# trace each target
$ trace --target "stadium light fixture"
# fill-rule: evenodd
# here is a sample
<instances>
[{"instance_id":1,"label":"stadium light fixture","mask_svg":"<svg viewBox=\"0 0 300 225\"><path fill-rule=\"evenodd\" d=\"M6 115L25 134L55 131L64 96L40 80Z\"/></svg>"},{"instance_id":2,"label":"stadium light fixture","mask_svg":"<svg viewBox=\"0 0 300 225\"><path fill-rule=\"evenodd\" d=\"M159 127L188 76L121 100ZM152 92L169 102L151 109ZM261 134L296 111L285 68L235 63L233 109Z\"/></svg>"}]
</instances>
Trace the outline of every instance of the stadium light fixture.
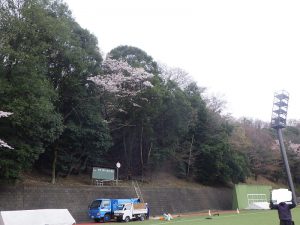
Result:
<instances>
[{"instance_id":1,"label":"stadium light fixture","mask_svg":"<svg viewBox=\"0 0 300 225\"><path fill-rule=\"evenodd\" d=\"M271 122L271 127L275 129L276 129L280 146L281 153L284 163L286 172L288 179L288 183L293 196L293 200L297 203L296 193L295 195L295 190L291 174L287 156L284 144L282 132L282 128L286 128L286 123L288 107L289 97L289 93L283 90L282 91L276 92L274 94L273 106Z\"/></svg>"},{"instance_id":2,"label":"stadium light fixture","mask_svg":"<svg viewBox=\"0 0 300 225\"><path fill-rule=\"evenodd\" d=\"M272 128L276 129L285 128L286 126L286 122L288 106L289 97L289 93L283 90L278 92L275 92L274 96L273 105L271 124Z\"/></svg>"}]
</instances>

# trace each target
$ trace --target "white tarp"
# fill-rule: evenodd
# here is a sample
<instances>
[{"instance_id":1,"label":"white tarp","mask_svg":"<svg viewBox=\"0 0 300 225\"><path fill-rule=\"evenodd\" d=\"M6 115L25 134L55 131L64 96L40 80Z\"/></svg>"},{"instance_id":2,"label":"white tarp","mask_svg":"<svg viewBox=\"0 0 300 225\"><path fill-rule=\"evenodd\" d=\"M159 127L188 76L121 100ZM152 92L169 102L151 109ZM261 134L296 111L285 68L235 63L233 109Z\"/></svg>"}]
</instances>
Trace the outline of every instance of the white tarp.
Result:
<instances>
[{"instance_id":1,"label":"white tarp","mask_svg":"<svg viewBox=\"0 0 300 225\"><path fill-rule=\"evenodd\" d=\"M71 225L76 224L76 223L74 219L67 209L38 209L36 210L31 210L9 211L1 211L0 214L0 225Z\"/></svg>"},{"instance_id":2,"label":"white tarp","mask_svg":"<svg viewBox=\"0 0 300 225\"><path fill-rule=\"evenodd\" d=\"M272 190L271 195L271 200L273 203L274 204L279 204L281 202L288 202L292 200L292 192L287 189L283 189L284 188L280 189L276 189Z\"/></svg>"}]
</instances>

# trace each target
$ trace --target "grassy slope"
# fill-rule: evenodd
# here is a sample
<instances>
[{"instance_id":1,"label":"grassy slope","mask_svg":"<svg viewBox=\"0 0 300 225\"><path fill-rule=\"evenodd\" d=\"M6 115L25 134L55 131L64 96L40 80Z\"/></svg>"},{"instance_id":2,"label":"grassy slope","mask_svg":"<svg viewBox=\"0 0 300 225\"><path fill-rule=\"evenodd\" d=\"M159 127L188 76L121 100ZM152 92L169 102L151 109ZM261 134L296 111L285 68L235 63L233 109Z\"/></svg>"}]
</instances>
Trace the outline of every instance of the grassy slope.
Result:
<instances>
[{"instance_id":1,"label":"grassy slope","mask_svg":"<svg viewBox=\"0 0 300 225\"><path fill-rule=\"evenodd\" d=\"M160 173L153 174L149 177L145 178L145 182L140 184L140 186L151 187L196 187L200 187L204 185L190 181L187 181L183 179L180 179L168 173L162 172L158 172ZM51 180L51 175L47 175L40 173L36 171L31 171L33 172L28 172L23 174L21 179L19 182L27 184L35 185L41 184L46 185L50 184ZM86 174L79 175L72 175L67 178L57 177L57 185L70 185L74 186L91 185L90 175ZM266 185L270 185L274 188L286 188L285 184L276 184L260 176L257 181L252 178L247 179L246 184ZM120 180L119 185L128 186L132 186L131 181Z\"/></svg>"}]
</instances>

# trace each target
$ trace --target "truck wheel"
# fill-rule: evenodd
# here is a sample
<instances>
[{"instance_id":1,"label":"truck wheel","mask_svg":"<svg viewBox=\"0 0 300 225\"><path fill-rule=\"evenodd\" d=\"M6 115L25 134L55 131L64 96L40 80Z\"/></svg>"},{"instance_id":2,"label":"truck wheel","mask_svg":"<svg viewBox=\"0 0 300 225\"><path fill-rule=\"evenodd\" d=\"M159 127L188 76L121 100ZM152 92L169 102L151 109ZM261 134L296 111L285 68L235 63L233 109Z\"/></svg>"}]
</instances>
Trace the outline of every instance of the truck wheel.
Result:
<instances>
[{"instance_id":1,"label":"truck wheel","mask_svg":"<svg viewBox=\"0 0 300 225\"><path fill-rule=\"evenodd\" d=\"M144 221L145 220L145 216L143 215L140 216L140 221Z\"/></svg>"},{"instance_id":2,"label":"truck wheel","mask_svg":"<svg viewBox=\"0 0 300 225\"><path fill-rule=\"evenodd\" d=\"M130 217L128 215L125 219L125 222L130 222Z\"/></svg>"},{"instance_id":3,"label":"truck wheel","mask_svg":"<svg viewBox=\"0 0 300 225\"><path fill-rule=\"evenodd\" d=\"M105 214L103 220L103 222L107 222L111 220L111 218L110 214Z\"/></svg>"},{"instance_id":4,"label":"truck wheel","mask_svg":"<svg viewBox=\"0 0 300 225\"><path fill-rule=\"evenodd\" d=\"M100 220L99 218L95 218L94 220L96 223L101 221Z\"/></svg>"}]
</instances>

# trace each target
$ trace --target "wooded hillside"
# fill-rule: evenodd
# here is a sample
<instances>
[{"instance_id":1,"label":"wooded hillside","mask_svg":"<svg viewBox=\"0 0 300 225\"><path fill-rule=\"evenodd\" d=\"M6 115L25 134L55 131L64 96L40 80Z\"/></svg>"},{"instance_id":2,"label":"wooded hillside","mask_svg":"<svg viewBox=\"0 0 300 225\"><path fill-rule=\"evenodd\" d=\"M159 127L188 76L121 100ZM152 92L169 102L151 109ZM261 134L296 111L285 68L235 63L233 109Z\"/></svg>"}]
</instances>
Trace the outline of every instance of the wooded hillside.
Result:
<instances>
[{"instance_id":1,"label":"wooded hillside","mask_svg":"<svg viewBox=\"0 0 300 225\"><path fill-rule=\"evenodd\" d=\"M35 168L43 173L51 174L53 184L57 176L67 177L71 174L90 173L92 166L114 168L118 160L122 165L121 178L128 179L135 177L143 179L158 170L167 170L181 178L193 180L206 184L234 183L243 182L248 176L264 176L277 182L284 177L281 160L275 134L266 123L244 119L235 119L222 113L224 105L223 100L213 97L205 97L205 87L195 83L184 70L159 64L143 50L129 46L118 46L105 56L101 55L96 37L77 23L66 5L62 1L48 0L0 0L0 118L0 180L7 181L18 179L21 173ZM295 121L285 131L292 172L296 183L300 182L299 156L295 150L300 142L300 125Z\"/></svg>"}]
</instances>

